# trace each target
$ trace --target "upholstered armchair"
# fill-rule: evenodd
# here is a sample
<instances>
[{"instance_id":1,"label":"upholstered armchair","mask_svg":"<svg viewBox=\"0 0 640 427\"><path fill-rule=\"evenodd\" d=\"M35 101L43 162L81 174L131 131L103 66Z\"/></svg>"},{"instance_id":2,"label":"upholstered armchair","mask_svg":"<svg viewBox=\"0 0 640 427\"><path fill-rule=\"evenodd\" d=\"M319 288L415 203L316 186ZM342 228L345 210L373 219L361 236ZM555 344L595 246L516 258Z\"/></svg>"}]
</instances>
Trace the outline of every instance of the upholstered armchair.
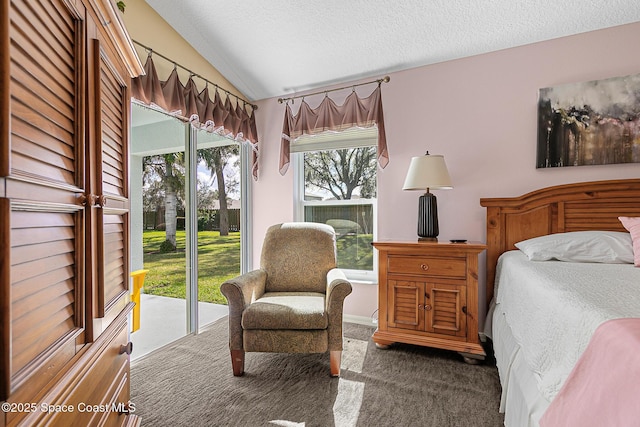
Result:
<instances>
[{"instance_id":1,"label":"upholstered armchair","mask_svg":"<svg viewBox=\"0 0 640 427\"><path fill-rule=\"evenodd\" d=\"M262 249L260 268L222 283L221 290L229 303L229 343L234 376L243 376L245 352L320 353L329 352L331 376L339 376L343 343L342 330L344 298L352 292L351 284L337 267L336 256L336 239L334 229L326 224L295 222L271 226L267 231Z\"/></svg>"}]
</instances>

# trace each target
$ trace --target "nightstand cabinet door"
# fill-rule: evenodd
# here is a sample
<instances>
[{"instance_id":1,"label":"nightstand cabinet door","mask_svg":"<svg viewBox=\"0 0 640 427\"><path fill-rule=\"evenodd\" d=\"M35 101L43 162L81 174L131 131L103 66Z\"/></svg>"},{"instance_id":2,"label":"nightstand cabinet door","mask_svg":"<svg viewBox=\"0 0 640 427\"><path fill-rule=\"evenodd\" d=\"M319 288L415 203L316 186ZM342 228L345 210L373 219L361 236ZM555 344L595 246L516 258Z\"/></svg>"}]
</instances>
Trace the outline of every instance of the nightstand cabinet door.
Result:
<instances>
[{"instance_id":1,"label":"nightstand cabinet door","mask_svg":"<svg viewBox=\"0 0 640 427\"><path fill-rule=\"evenodd\" d=\"M466 315L467 307L466 284L458 285L434 283L429 285L426 295L425 306L425 312L427 316L427 331L435 333L460 337L466 337L467 333Z\"/></svg>"},{"instance_id":2,"label":"nightstand cabinet door","mask_svg":"<svg viewBox=\"0 0 640 427\"><path fill-rule=\"evenodd\" d=\"M461 337L465 337L467 332L466 325L466 286L436 283L429 283L410 280L405 280L389 278L387 282L388 294L388 327L393 328L406 329Z\"/></svg>"},{"instance_id":3,"label":"nightstand cabinet door","mask_svg":"<svg viewBox=\"0 0 640 427\"><path fill-rule=\"evenodd\" d=\"M421 331L425 331L425 312L424 308L425 292L425 283L421 282L389 279L387 283L388 289L388 305L389 309L388 318L388 324L390 327Z\"/></svg>"}]
</instances>

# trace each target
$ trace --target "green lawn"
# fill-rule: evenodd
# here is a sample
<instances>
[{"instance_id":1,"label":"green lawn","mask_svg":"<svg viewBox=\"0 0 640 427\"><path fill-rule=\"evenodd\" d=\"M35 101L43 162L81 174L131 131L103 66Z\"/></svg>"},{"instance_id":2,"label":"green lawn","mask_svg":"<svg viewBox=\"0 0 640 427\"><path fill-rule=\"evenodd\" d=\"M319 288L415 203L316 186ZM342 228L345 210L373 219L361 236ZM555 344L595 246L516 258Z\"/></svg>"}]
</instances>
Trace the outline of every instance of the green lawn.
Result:
<instances>
[{"instance_id":1,"label":"green lawn","mask_svg":"<svg viewBox=\"0 0 640 427\"><path fill-rule=\"evenodd\" d=\"M220 293L220 285L225 281L240 274L240 232L233 232L228 236L221 237L217 231L199 231L198 236L198 272L199 301L221 304L227 304L226 298ZM177 252L160 253L159 248L165 238L165 231L144 231L143 236L144 268L148 270L144 284L144 292L148 294L186 299L185 231L177 231ZM345 236L337 240L339 266L343 268L371 270L373 263L373 252L371 248L372 235L362 235L358 236Z\"/></svg>"},{"instance_id":2,"label":"green lawn","mask_svg":"<svg viewBox=\"0 0 640 427\"><path fill-rule=\"evenodd\" d=\"M221 304L227 304L226 298L220 293L220 285L226 280L237 276L240 272L240 233L234 232L227 236L220 236L218 231L200 231L198 235L198 241L199 301ZM144 292L148 294L186 299L185 235L184 231L177 231L177 251L172 253L159 253L160 244L165 240L165 231L144 231L143 236L144 268L149 270L146 276L144 284Z\"/></svg>"}]
</instances>

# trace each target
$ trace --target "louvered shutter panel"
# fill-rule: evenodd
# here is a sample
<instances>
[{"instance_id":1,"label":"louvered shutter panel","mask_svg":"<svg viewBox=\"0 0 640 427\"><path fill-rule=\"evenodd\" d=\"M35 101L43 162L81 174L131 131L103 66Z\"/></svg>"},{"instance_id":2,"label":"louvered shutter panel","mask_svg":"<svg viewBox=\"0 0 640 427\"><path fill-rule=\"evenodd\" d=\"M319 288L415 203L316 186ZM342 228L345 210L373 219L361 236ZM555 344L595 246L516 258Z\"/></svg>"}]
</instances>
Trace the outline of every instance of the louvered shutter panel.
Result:
<instances>
[{"instance_id":1,"label":"louvered shutter panel","mask_svg":"<svg viewBox=\"0 0 640 427\"><path fill-rule=\"evenodd\" d=\"M390 312L389 326L407 329L420 330L424 329L424 311L419 308L423 304L425 284L421 282L401 280L389 280L389 301L388 306L392 308Z\"/></svg>"},{"instance_id":2,"label":"louvered shutter panel","mask_svg":"<svg viewBox=\"0 0 640 427\"><path fill-rule=\"evenodd\" d=\"M96 41L96 49L98 92L99 99L97 124L99 124L97 153L99 170L96 174L101 177L97 192L103 201L99 223L98 261L101 268L99 274L98 315L104 317L114 305L122 302L122 296L129 290L128 261L128 224L129 218L128 177L125 172L128 166L128 128L129 106L127 85L114 65L106 48Z\"/></svg>"},{"instance_id":3,"label":"louvered shutter panel","mask_svg":"<svg viewBox=\"0 0 640 427\"><path fill-rule=\"evenodd\" d=\"M462 311L466 309L466 286L462 285L436 284L429 284L430 291L428 291L429 297L428 302L433 308L427 312L430 317L429 323L433 332L450 335L461 336L466 336L466 314Z\"/></svg>"},{"instance_id":4,"label":"louvered shutter panel","mask_svg":"<svg viewBox=\"0 0 640 427\"><path fill-rule=\"evenodd\" d=\"M10 255L3 258L4 277L11 285L2 289L4 300L9 302L2 314L3 327L2 358L2 400L18 388L36 391L49 381L76 353L84 343L84 208L80 202L84 189L82 154L84 150L84 117L79 106L82 90L80 59L83 55L79 16L62 1L52 2L14 0L9 4L10 114L10 142L2 145L2 156L9 159L9 173L6 184L6 197L0 204L4 249L10 248Z\"/></svg>"}]
</instances>

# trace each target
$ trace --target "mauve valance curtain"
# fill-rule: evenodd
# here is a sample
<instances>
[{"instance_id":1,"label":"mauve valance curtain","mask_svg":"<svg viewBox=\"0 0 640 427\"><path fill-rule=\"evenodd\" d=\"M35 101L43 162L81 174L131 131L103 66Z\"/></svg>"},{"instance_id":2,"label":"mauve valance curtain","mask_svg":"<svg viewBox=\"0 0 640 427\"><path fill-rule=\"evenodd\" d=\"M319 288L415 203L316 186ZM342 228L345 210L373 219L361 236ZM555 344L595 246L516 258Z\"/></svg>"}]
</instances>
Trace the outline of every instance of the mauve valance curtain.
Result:
<instances>
[{"instance_id":1,"label":"mauve valance curtain","mask_svg":"<svg viewBox=\"0 0 640 427\"><path fill-rule=\"evenodd\" d=\"M234 105L227 95L224 103L216 87L212 98L207 84L202 91L198 91L192 75L184 86L181 82L175 66L167 80L163 81L158 78L151 54L149 55L144 66L146 74L132 79L132 97L147 105L154 105L171 114L179 116L190 121L192 125L212 133L216 133L239 142L250 144L253 153L252 166L253 178L257 179L258 166L257 157L258 143L254 109L249 116L245 107L238 102Z\"/></svg>"},{"instance_id":2,"label":"mauve valance curtain","mask_svg":"<svg viewBox=\"0 0 640 427\"><path fill-rule=\"evenodd\" d=\"M293 115L289 103L286 104L281 143L279 171L283 175L287 172L290 160L290 145L297 138L303 135L314 135L326 131L340 131L355 127L363 128L377 126L378 132L378 142L377 146L378 162L381 168L385 167L389 161L385 132L380 83L377 88L366 98L360 98L354 90L345 100L343 104L339 106L326 95L323 100L317 108L313 109L303 100L297 114Z\"/></svg>"}]
</instances>

